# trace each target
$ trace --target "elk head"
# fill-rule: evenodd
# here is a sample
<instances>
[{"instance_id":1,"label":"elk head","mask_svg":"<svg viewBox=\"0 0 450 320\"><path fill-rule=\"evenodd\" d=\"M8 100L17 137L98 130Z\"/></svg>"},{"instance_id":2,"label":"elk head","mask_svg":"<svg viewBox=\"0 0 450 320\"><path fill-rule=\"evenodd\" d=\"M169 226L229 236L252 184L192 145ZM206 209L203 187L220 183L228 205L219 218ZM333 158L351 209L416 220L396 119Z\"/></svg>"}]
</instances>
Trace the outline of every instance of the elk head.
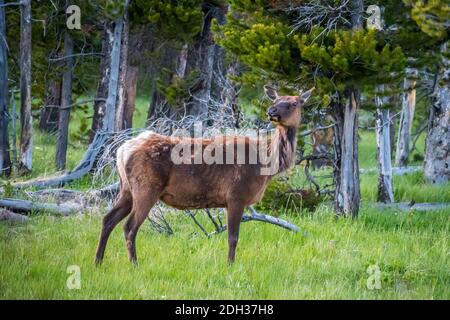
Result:
<instances>
[{"instance_id":1,"label":"elk head","mask_svg":"<svg viewBox=\"0 0 450 320\"><path fill-rule=\"evenodd\" d=\"M271 101L272 99L273 105L268 109L267 113L269 120L274 122L282 126L288 127L292 127L297 128L302 120L302 109L307 100L309 99L314 89L313 88L305 92L300 92L298 96L279 96L275 89L266 85L264 88L266 94Z\"/></svg>"}]
</instances>

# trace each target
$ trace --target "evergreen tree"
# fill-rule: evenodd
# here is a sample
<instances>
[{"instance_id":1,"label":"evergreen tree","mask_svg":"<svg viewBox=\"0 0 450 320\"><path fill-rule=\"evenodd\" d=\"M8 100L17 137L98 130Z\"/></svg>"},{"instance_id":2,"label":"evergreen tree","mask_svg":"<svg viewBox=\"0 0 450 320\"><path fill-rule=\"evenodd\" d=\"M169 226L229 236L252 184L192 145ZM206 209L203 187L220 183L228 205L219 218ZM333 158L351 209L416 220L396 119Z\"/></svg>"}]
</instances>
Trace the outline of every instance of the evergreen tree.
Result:
<instances>
[{"instance_id":1,"label":"evergreen tree","mask_svg":"<svg viewBox=\"0 0 450 320\"><path fill-rule=\"evenodd\" d=\"M243 78L244 82L254 83L270 81L277 81L284 86L297 87L315 86L322 106L328 109L336 121L335 132L335 147L337 152L335 179L337 189L335 199L337 214L356 216L359 208L359 169L357 161L357 110L360 106L360 90L373 91L378 85L390 82L399 77L405 64L405 57L400 47L392 45L386 34L363 28L361 12L365 12L362 1L352 1L350 6L342 6L340 1L301 1L289 4L284 2L239 0L231 1L232 11L229 15L227 24L218 30L218 37L221 44L248 66L249 70Z\"/></svg>"}]
</instances>

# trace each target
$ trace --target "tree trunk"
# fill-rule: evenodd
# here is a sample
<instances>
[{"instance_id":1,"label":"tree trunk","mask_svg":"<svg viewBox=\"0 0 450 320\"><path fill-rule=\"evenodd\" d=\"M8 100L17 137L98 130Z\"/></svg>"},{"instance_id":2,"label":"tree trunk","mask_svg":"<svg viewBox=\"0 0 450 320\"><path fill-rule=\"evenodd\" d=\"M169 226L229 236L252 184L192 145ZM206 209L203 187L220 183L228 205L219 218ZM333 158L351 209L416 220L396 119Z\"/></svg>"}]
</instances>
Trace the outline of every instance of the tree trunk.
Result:
<instances>
[{"instance_id":1,"label":"tree trunk","mask_svg":"<svg viewBox=\"0 0 450 320\"><path fill-rule=\"evenodd\" d=\"M201 80L201 87L195 96L195 102L191 110L191 114L197 116L207 116L208 112L211 95L211 85L213 73L213 68L215 53L216 48L214 44L210 44L205 47L202 51L203 59L202 57Z\"/></svg>"},{"instance_id":2,"label":"tree trunk","mask_svg":"<svg viewBox=\"0 0 450 320\"><path fill-rule=\"evenodd\" d=\"M342 152L342 143L344 127L344 107L339 102L333 101L331 108L331 115L335 124L334 129L334 138L333 142L334 148L333 178L333 180L335 187L335 194L334 198L335 210L337 214L340 210L337 200L341 193L341 174ZM341 99L338 100L341 101Z\"/></svg>"},{"instance_id":3,"label":"tree trunk","mask_svg":"<svg viewBox=\"0 0 450 320\"><path fill-rule=\"evenodd\" d=\"M120 71L121 47L122 38L123 30L123 18L118 19L115 23L113 41L111 54L111 58L110 73L108 85L108 93L106 101L104 121L103 122L102 130L108 132L115 132L116 116L116 107L118 92L118 86Z\"/></svg>"},{"instance_id":4,"label":"tree trunk","mask_svg":"<svg viewBox=\"0 0 450 320\"><path fill-rule=\"evenodd\" d=\"M177 85L177 83L181 83L186 77L187 65L189 53L189 48L188 44L184 44L178 54L176 67L175 71L170 76L170 81L171 85ZM172 119L176 120L183 116L185 112L184 108L185 104L185 101L181 101L177 102L177 105L169 105L166 100L164 103L165 109L166 114Z\"/></svg>"},{"instance_id":5,"label":"tree trunk","mask_svg":"<svg viewBox=\"0 0 450 320\"><path fill-rule=\"evenodd\" d=\"M68 140L68 133L72 100L72 88L73 66L73 59L74 45L73 40L68 30L65 33L64 51L65 63L63 76L61 100L61 107L59 111L58 128L58 134L56 146L56 166L58 170L64 170L66 166L66 160Z\"/></svg>"},{"instance_id":6,"label":"tree trunk","mask_svg":"<svg viewBox=\"0 0 450 320\"><path fill-rule=\"evenodd\" d=\"M377 95L376 100L377 109L376 112L376 132L377 154L379 171L378 188L378 202L390 203L394 201L392 182L391 148L390 143L390 114L389 109L382 109L387 103L386 99Z\"/></svg>"},{"instance_id":7,"label":"tree trunk","mask_svg":"<svg viewBox=\"0 0 450 320\"><path fill-rule=\"evenodd\" d=\"M234 61L228 66L224 80L226 82L222 87L222 99L219 99L225 104L219 111L221 115L221 122L230 127L239 128L242 115L241 111L237 102L238 97L239 89L233 78L238 77L240 70L240 65L238 61Z\"/></svg>"},{"instance_id":8,"label":"tree trunk","mask_svg":"<svg viewBox=\"0 0 450 320\"><path fill-rule=\"evenodd\" d=\"M346 105L344 111L341 142L340 176L336 189L335 206L337 215L351 216L353 218L357 217L359 211L360 197L359 165L358 160L358 113L360 94L359 89L349 87L345 90L346 100ZM351 16L352 29L363 29L363 20L362 15L364 11L364 0L350 0Z\"/></svg>"},{"instance_id":9,"label":"tree trunk","mask_svg":"<svg viewBox=\"0 0 450 320\"><path fill-rule=\"evenodd\" d=\"M180 55L178 61L178 65L176 71L176 75L183 80L186 74L187 64L189 47L188 44L184 44L181 50Z\"/></svg>"},{"instance_id":10,"label":"tree trunk","mask_svg":"<svg viewBox=\"0 0 450 320\"><path fill-rule=\"evenodd\" d=\"M121 38L120 59L119 79L118 84L117 102L116 109L116 122L115 127L116 131L122 130L124 122L124 116L126 100L127 80L128 57L129 45L129 25L128 4L127 0L124 14L123 19L123 26Z\"/></svg>"},{"instance_id":11,"label":"tree trunk","mask_svg":"<svg viewBox=\"0 0 450 320\"><path fill-rule=\"evenodd\" d=\"M6 38L6 29L4 5L4 1L0 0L0 176L3 175L9 176L11 172L10 148L8 134L8 124L9 120L8 117L9 113L8 88L8 60Z\"/></svg>"},{"instance_id":12,"label":"tree trunk","mask_svg":"<svg viewBox=\"0 0 450 320\"><path fill-rule=\"evenodd\" d=\"M61 105L61 81L53 79L49 79L47 85L46 92L46 96L44 104L40 112L40 117L39 126L40 130L50 133L56 132L58 127L59 109Z\"/></svg>"},{"instance_id":13,"label":"tree trunk","mask_svg":"<svg viewBox=\"0 0 450 320\"><path fill-rule=\"evenodd\" d=\"M196 117L207 117L208 113L209 104L211 96L211 84L212 80L215 54L216 54L216 46L212 39L211 28L211 22L215 15L214 11L218 9L214 7L205 5L203 9L204 13L203 27L199 36L195 41L193 50L195 51L190 56L191 60L194 59L194 66L201 72L193 93L192 92L193 98L190 108L190 114Z\"/></svg>"},{"instance_id":14,"label":"tree trunk","mask_svg":"<svg viewBox=\"0 0 450 320\"><path fill-rule=\"evenodd\" d=\"M33 147L32 126L32 114L31 79L31 52L32 48L31 44L32 34L31 5L31 0L23 0L21 4L21 25L20 48L20 89L21 101L20 120L21 124L20 145L20 153L19 170L23 173L30 172L32 169L32 151Z\"/></svg>"},{"instance_id":15,"label":"tree trunk","mask_svg":"<svg viewBox=\"0 0 450 320\"><path fill-rule=\"evenodd\" d=\"M181 50L181 53L177 51L170 47L165 47L163 50L162 57L159 62L159 68L160 75L159 79L154 79L152 89L151 100L149 106L147 117L147 124L150 124L152 120L158 118L161 114L166 113L167 116L169 112L167 102L159 87L161 82L162 85L168 85L174 80L174 76L175 72L178 74L186 73L187 67L183 66L184 62L183 60L186 53ZM174 70L174 72L169 73L161 72L164 69ZM179 61L178 66L174 66L172 62L176 59Z\"/></svg>"},{"instance_id":16,"label":"tree trunk","mask_svg":"<svg viewBox=\"0 0 450 320\"><path fill-rule=\"evenodd\" d=\"M359 209L360 197L359 172L358 155L358 133L357 135L358 122L359 92L356 90L348 90L347 95L347 103L345 107L343 128L341 143L340 180L337 188L335 201L337 214L346 216L357 217Z\"/></svg>"},{"instance_id":17,"label":"tree trunk","mask_svg":"<svg viewBox=\"0 0 450 320\"><path fill-rule=\"evenodd\" d=\"M399 107L399 94L395 94L389 97L389 103L392 107L390 110L391 116L392 118L390 122L390 139L391 153L391 157L395 156L396 138L396 133L397 121L398 117L396 115L398 111Z\"/></svg>"},{"instance_id":18,"label":"tree trunk","mask_svg":"<svg viewBox=\"0 0 450 320\"><path fill-rule=\"evenodd\" d=\"M408 68L406 72L408 74L404 80L404 89L405 91L403 95L402 108L399 130L396 152L395 165L404 167L407 166L410 150L409 146L410 142L410 137L416 102L416 84L417 70Z\"/></svg>"},{"instance_id":19,"label":"tree trunk","mask_svg":"<svg viewBox=\"0 0 450 320\"><path fill-rule=\"evenodd\" d=\"M112 46L114 39L114 24L110 22L106 22L104 25L103 37L102 42L102 56L100 68L100 73L99 82L96 95L96 100L94 104L94 113L92 125L91 130L90 142L92 142L96 133L103 127L103 121L105 114L106 110L106 99L108 95L108 91L109 79L111 68L111 60Z\"/></svg>"},{"instance_id":20,"label":"tree trunk","mask_svg":"<svg viewBox=\"0 0 450 320\"><path fill-rule=\"evenodd\" d=\"M450 131L449 127L450 121L450 59L444 54L448 51L449 41L441 46L442 61L436 83L433 100L431 108L428 129L428 133L426 141L425 160L424 170L426 178L431 182L435 184L442 184L450 181Z\"/></svg>"},{"instance_id":21,"label":"tree trunk","mask_svg":"<svg viewBox=\"0 0 450 320\"><path fill-rule=\"evenodd\" d=\"M147 116L147 124L151 124L149 123L156 117L157 117L158 112L163 105L165 104L165 100L164 97L160 91L158 87L158 85L155 80L155 82L153 85L153 90Z\"/></svg>"},{"instance_id":22,"label":"tree trunk","mask_svg":"<svg viewBox=\"0 0 450 320\"><path fill-rule=\"evenodd\" d=\"M135 104L137 85L138 73L139 69L136 67L128 67L127 72L126 86L125 99L125 107L123 121L123 125L121 129L127 129L132 128L133 115L135 110Z\"/></svg>"}]
</instances>

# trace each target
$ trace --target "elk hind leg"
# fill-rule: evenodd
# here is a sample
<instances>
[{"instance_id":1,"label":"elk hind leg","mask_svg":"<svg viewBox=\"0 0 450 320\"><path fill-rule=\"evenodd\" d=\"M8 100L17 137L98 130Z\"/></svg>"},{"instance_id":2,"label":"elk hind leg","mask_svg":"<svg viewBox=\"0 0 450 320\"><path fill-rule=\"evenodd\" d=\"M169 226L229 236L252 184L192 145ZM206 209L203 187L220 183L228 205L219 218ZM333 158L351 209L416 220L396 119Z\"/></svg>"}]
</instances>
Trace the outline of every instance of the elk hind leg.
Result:
<instances>
[{"instance_id":1,"label":"elk hind leg","mask_svg":"<svg viewBox=\"0 0 450 320\"><path fill-rule=\"evenodd\" d=\"M100 264L103 261L104 253L108 239L112 231L120 221L122 221L126 216L130 214L132 203L131 194L128 192L122 192L113 208L107 213L103 219L103 224L101 233L97 249L96 258L95 260L96 264Z\"/></svg>"},{"instance_id":2,"label":"elk hind leg","mask_svg":"<svg viewBox=\"0 0 450 320\"><path fill-rule=\"evenodd\" d=\"M158 199L158 197L149 193L140 193L139 195L133 196L133 206L131 214L124 226L124 234L129 255L129 258L132 263L137 263L136 247L135 242L137 233L140 227L147 217L152 207L154 206Z\"/></svg>"}]
</instances>

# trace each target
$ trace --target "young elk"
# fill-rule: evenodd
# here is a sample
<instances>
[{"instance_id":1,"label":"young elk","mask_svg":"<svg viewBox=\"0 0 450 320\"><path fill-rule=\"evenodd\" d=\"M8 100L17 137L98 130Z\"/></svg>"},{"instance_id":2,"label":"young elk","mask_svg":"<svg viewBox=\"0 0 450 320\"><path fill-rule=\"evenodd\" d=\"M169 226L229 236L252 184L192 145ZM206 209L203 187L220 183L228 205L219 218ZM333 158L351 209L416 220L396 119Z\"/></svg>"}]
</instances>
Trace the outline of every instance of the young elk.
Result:
<instances>
[{"instance_id":1,"label":"young elk","mask_svg":"<svg viewBox=\"0 0 450 320\"><path fill-rule=\"evenodd\" d=\"M249 161L252 146L260 145L262 138L253 138L242 136L220 136L213 139L196 139L184 137L169 137L150 132L146 132L128 141L117 150L117 166L120 179L120 191L114 207L105 215L96 255L96 264L102 261L108 237L117 224L126 217L130 216L124 226L124 233L130 261L136 264L137 260L135 242L137 232L152 208L158 200L178 209L227 208L228 242L228 263L234 262L240 224L244 209L260 200L272 176L288 169L294 162L296 146L296 132L302 118L302 107L311 95L313 89L296 96L279 96L273 88L265 87L266 94L274 102L267 112L268 118L276 124L276 131L264 146L269 158L277 163L277 169L262 175L264 164L259 160L255 162ZM174 163L172 153L179 145L188 146L190 151L199 148L204 152L215 148L216 155L222 151L227 161L214 163ZM243 164L236 160L238 150L245 150L245 160Z\"/></svg>"}]
</instances>

